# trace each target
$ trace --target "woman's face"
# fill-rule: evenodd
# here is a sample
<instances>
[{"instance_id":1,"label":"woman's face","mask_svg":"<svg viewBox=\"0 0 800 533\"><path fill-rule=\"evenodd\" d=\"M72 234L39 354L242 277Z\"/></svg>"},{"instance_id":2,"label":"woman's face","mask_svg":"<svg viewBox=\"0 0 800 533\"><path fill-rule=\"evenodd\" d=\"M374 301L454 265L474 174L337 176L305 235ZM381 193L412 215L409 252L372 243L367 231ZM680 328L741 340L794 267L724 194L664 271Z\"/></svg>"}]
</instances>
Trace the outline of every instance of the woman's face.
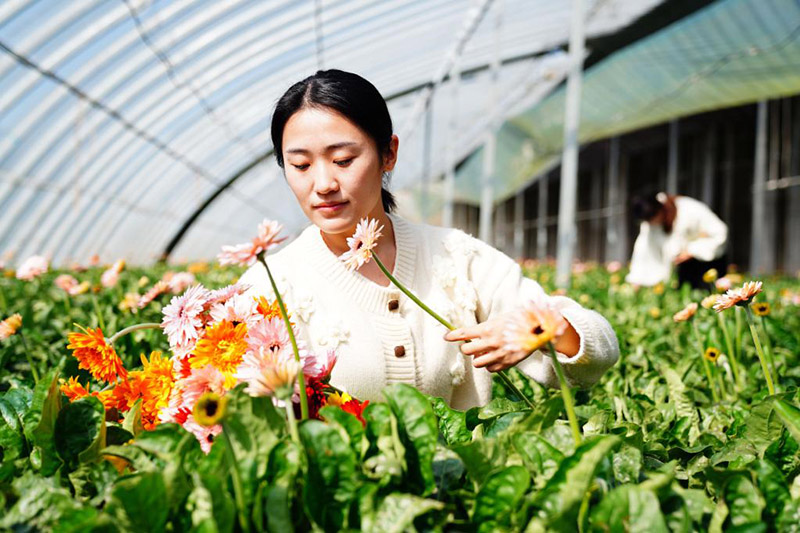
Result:
<instances>
[{"instance_id":1,"label":"woman's face","mask_svg":"<svg viewBox=\"0 0 800 533\"><path fill-rule=\"evenodd\" d=\"M397 137L393 136L390 151L381 161L375 142L356 125L339 113L328 108L303 108L290 117L285 126L283 134L283 153L286 178L302 209L311 222L328 234L351 234L359 220L364 217L384 219L381 199L381 182L383 172L392 170L396 161L397 149Z\"/></svg>"}]
</instances>

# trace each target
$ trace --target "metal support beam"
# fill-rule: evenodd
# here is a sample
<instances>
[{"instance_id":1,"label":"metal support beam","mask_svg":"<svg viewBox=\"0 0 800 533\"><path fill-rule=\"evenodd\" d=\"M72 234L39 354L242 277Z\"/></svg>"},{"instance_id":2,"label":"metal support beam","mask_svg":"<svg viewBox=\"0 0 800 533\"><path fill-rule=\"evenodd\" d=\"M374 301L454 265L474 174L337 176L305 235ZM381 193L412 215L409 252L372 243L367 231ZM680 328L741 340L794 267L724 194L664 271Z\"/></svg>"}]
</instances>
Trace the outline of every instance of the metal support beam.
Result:
<instances>
[{"instance_id":1,"label":"metal support beam","mask_svg":"<svg viewBox=\"0 0 800 533\"><path fill-rule=\"evenodd\" d=\"M585 41L584 28L584 9L583 0L573 0L569 50L571 65L566 91L563 158L562 156L558 223L556 285L562 288L568 287L570 283L571 268L575 252L576 236L576 225L575 218L577 198L577 175L579 142L578 138L580 113L582 74Z\"/></svg>"},{"instance_id":2,"label":"metal support beam","mask_svg":"<svg viewBox=\"0 0 800 533\"><path fill-rule=\"evenodd\" d=\"M547 250L548 230L547 226L548 204L548 181L549 175L546 174L539 179L538 188L537 223L536 245L537 243L537 259L541 261L545 259L547 255Z\"/></svg>"},{"instance_id":3,"label":"metal support beam","mask_svg":"<svg viewBox=\"0 0 800 533\"><path fill-rule=\"evenodd\" d=\"M765 270L765 263L764 258L766 249L769 245L765 231L764 217L765 213L765 185L767 173L767 142L768 102L763 100L757 103L756 136L753 187L753 204L751 226L751 237L750 270L755 274L762 274Z\"/></svg>"},{"instance_id":4,"label":"metal support beam","mask_svg":"<svg viewBox=\"0 0 800 533\"><path fill-rule=\"evenodd\" d=\"M446 168L444 182L442 223L443 227L453 227L454 213L455 180L456 166L455 144L458 130L459 92L461 80L460 69L460 60L456 59L450 74L451 101L450 106L450 114L448 124L448 130L445 141L445 160Z\"/></svg>"},{"instance_id":5,"label":"metal support beam","mask_svg":"<svg viewBox=\"0 0 800 533\"><path fill-rule=\"evenodd\" d=\"M711 124L706 133L703 155L703 172L702 193L701 198L704 203L713 209L715 206L716 179L715 172L717 135L716 128L716 124Z\"/></svg>"},{"instance_id":6,"label":"metal support beam","mask_svg":"<svg viewBox=\"0 0 800 533\"><path fill-rule=\"evenodd\" d=\"M786 253L783 270L790 273L800 271L800 185L789 188L786 192L786 228L785 247ZM793 114L790 107L789 116L787 122L791 123L788 158L789 162L788 175L793 176L800 176L800 113L797 109ZM796 100L786 102L798 102Z\"/></svg>"},{"instance_id":7,"label":"metal support beam","mask_svg":"<svg viewBox=\"0 0 800 533\"><path fill-rule=\"evenodd\" d=\"M434 100L432 92L431 98L427 102L427 107L425 111L424 133L422 147L422 160L423 164L421 186L421 215L424 222L429 222L430 216L430 197L431 167L432 169L431 159L433 132L432 108Z\"/></svg>"},{"instance_id":8,"label":"metal support beam","mask_svg":"<svg viewBox=\"0 0 800 533\"><path fill-rule=\"evenodd\" d=\"M497 132L500 122L497 118L496 110L499 88L499 78L501 65L500 58L501 53L502 19L503 3L499 0L495 4L494 46L491 70L491 79L488 103L488 114L493 118L487 133L483 158L483 169L481 181L481 190L479 226L479 238L485 242L491 244L492 230L492 216L494 201L494 190L493 186L495 167Z\"/></svg>"},{"instance_id":9,"label":"metal support beam","mask_svg":"<svg viewBox=\"0 0 800 533\"><path fill-rule=\"evenodd\" d=\"M678 190L679 145L679 127L678 120L674 118L669 124L668 153L668 166L666 188L667 194L677 194Z\"/></svg>"},{"instance_id":10,"label":"metal support beam","mask_svg":"<svg viewBox=\"0 0 800 533\"><path fill-rule=\"evenodd\" d=\"M525 215L524 211L525 205L525 190L519 190L515 197L514 206L513 250L515 259L520 259L524 257L525 253L524 247L525 243Z\"/></svg>"}]
</instances>

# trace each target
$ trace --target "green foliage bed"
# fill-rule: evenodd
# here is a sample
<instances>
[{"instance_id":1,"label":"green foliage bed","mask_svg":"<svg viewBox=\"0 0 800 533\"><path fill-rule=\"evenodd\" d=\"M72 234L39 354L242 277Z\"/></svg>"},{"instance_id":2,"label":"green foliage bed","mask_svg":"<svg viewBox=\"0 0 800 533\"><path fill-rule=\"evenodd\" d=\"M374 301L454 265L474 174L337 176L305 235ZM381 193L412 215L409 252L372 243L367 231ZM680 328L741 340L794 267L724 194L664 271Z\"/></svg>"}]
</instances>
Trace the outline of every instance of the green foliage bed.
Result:
<instances>
[{"instance_id":1,"label":"green foliage bed","mask_svg":"<svg viewBox=\"0 0 800 533\"><path fill-rule=\"evenodd\" d=\"M737 339L744 386L737 390L723 362L715 363L722 385L720 402L714 403L693 329L672 321L672 314L706 295L672 288L636 290L619 282L620 276L592 266L578 276L569 295L608 318L619 336L622 358L591 390L573 391L585 441L575 449L559 391L546 390L514 371L510 378L537 406L532 411L498 383L491 404L462 413L449 408L441 399L426 397L409 386L395 385L385 389L385 403L371 403L364 412L365 425L339 408L323 408L324 421L302 421L297 441L288 435L284 418L268 398L252 398L235 388L225 409L224 434L206 456L193 436L172 423L145 432L132 416L123 425L105 421L103 404L91 396L70 403L59 390L59 378L81 374L66 348L66 337L76 322L113 332L136 322L158 322L165 297L135 314L118 307L126 292L143 290L164 274L164 267L124 271L117 287L70 297L53 285L54 272L30 282L1 278L0 320L17 311L24 319L19 333L0 342L0 530L29 531L414 531L800 531L800 367L800 309L792 299L800 288L797 279L764 279L765 290L756 300L771 303L771 313L759 326L768 338L778 377L776 395L769 396L751 338L743 326ZM168 348L159 331L140 331L122 339L117 349L131 369L141 353ZM727 350L714 312L700 307L695 318L703 346ZM238 272L213 269L198 276L208 288L226 285ZM551 290L552 269L537 265L529 274ZM99 269L75 275L98 284ZM33 385L29 358L41 373L38 385Z\"/></svg>"}]
</instances>

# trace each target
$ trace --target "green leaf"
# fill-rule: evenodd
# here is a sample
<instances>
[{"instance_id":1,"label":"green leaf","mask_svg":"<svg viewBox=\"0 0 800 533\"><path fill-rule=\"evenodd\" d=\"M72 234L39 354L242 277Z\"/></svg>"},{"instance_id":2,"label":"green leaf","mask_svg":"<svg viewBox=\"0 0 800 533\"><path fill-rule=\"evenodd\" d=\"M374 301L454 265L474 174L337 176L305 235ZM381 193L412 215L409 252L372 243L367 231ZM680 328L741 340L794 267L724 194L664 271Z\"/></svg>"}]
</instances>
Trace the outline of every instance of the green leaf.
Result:
<instances>
[{"instance_id":1,"label":"green leaf","mask_svg":"<svg viewBox=\"0 0 800 533\"><path fill-rule=\"evenodd\" d=\"M19 498L11 508L7 510L0 520L0 529L19 531L85 531L86 529L78 526L92 520L98 514L94 508L82 505L72 497L67 489L58 486L54 478L43 478L29 471L14 481L14 490Z\"/></svg>"},{"instance_id":2,"label":"green leaf","mask_svg":"<svg viewBox=\"0 0 800 533\"><path fill-rule=\"evenodd\" d=\"M193 531L213 533L232 532L234 527L235 509L234 503L225 485L224 480L219 477L199 474L195 471L192 475L193 487L186 500L186 510L190 515Z\"/></svg>"},{"instance_id":3,"label":"green leaf","mask_svg":"<svg viewBox=\"0 0 800 533\"><path fill-rule=\"evenodd\" d=\"M514 516L530 484L530 477L526 469L521 466L511 466L490 475L480 489L476 496L475 506L472 518L473 522L479 525L478 531L492 531L498 529L519 529Z\"/></svg>"},{"instance_id":4,"label":"green leaf","mask_svg":"<svg viewBox=\"0 0 800 533\"><path fill-rule=\"evenodd\" d=\"M773 524L783 524L787 526L791 523L798 508L792 499L788 484L777 467L768 461L761 459L753 463L752 467L756 474L756 479L759 491L763 496L765 501L766 513L770 517ZM786 531L787 527L775 527L781 531ZM800 523L795 525L800 529Z\"/></svg>"},{"instance_id":5,"label":"green leaf","mask_svg":"<svg viewBox=\"0 0 800 533\"><path fill-rule=\"evenodd\" d=\"M604 459L622 443L620 438L613 436L600 436L587 438L575 451L572 455L563 460L557 471L535 498L534 505L539 509L538 517L544 520L547 525L556 529L569 530L574 529L577 524L578 509L593 479L600 462Z\"/></svg>"},{"instance_id":6,"label":"green leaf","mask_svg":"<svg viewBox=\"0 0 800 533\"><path fill-rule=\"evenodd\" d=\"M402 533L408 531L415 531L414 522L416 518L432 511L441 510L445 507L443 503L409 494L393 493L383 499L377 509L372 516L366 515L362 520L362 530L371 533Z\"/></svg>"},{"instance_id":7,"label":"green leaf","mask_svg":"<svg viewBox=\"0 0 800 533\"><path fill-rule=\"evenodd\" d=\"M120 479L114 486L110 500L104 511L116 520L122 530L157 532L164 531L168 516L168 506L164 504L168 497L166 485L162 473L155 471L137 473Z\"/></svg>"},{"instance_id":8,"label":"green leaf","mask_svg":"<svg viewBox=\"0 0 800 533\"><path fill-rule=\"evenodd\" d=\"M642 467L642 453L639 448L625 444L618 452L614 453L612 460L613 470L615 479L620 483L635 483L639 481Z\"/></svg>"},{"instance_id":9,"label":"green leaf","mask_svg":"<svg viewBox=\"0 0 800 533\"><path fill-rule=\"evenodd\" d=\"M743 436L745 440L753 444L759 456L763 455L764 451L778 438L783 430L783 425L777 411L777 406L779 401L774 400L770 398L751 407L746 422L746 428Z\"/></svg>"},{"instance_id":10,"label":"green leaf","mask_svg":"<svg viewBox=\"0 0 800 533\"><path fill-rule=\"evenodd\" d=\"M300 453L296 443L284 439L276 445L272 450L268 461L269 465L267 478L269 482L263 493L264 503L266 510L267 528L270 532L279 533L294 531L293 514L293 504L295 497L298 473L300 473Z\"/></svg>"},{"instance_id":11,"label":"green leaf","mask_svg":"<svg viewBox=\"0 0 800 533\"><path fill-rule=\"evenodd\" d=\"M439 431L448 445L463 444L470 442L472 438L471 431L467 428L465 412L450 408L443 399L438 397L431 399L432 406L438 420Z\"/></svg>"},{"instance_id":12,"label":"green leaf","mask_svg":"<svg viewBox=\"0 0 800 533\"><path fill-rule=\"evenodd\" d=\"M0 398L0 448L2 455L0 455L0 462L11 461L24 454L26 446L26 442L23 432L22 424L16 412L12 406L6 402L4 398Z\"/></svg>"},{"instance_id":13,"label":"green leaf","mask_svg":"<svg viewBox=\"0 0 800 533\"><path fill-rule=\"evenodd\" d=\"M432 464L438 438L438 430L436 418L428 400L415 388L405 384L393 384L386 387L383 392L385 398L398 422L398 430L401 442L405 448L405 457L408 474L408 480L412 492L423 496L431 494L435 489L435 483Z\"/></svg>"},{"instance_id":14,"label":"green leaf","mask_svg":"<svg viewBox=\"0 0 800 533\"><path fill-rule=\"evenodd\" d=\"M323 530L338 530L343 527L349 509L349 505L356 496L357 486L355 455L338 430L316 420L308 420L300 424L299 431L301 440L306 452L308 463L308 469L305 481L303 499L307 515Z\"/></svg>"},{"instance_id":15,"label":"green leaf","mask_svg":"<svg viewBox=\"0 0 800 533\"><path fill-rule=\"evenodd\" d=\"M492 472L505 466L507 454L504 446L499 443L497 439L478 439L468 444L453 447L453 451L457 453L463 462L469 475L478 485L482 485L490 474Z\"/></svg>"},{"instance_id":16,"label":"green leaf","mask_svg":"<svg viewBox=\"0 0 800 533\"><path fill-rule=\"evenodd\" d=\"M141 411L142 400L140 397L125 415L122 426L122 428L134 436L137 436L144 431L143 424L142 426Z\"/></svg>"},{"instance_id":17,"label":"green leaf","mask_svg":"<svg viewBox=\"0 0 800 533\"><path fill-rule=\"evenodd\" d=\"M49 476L55 473L62 463L56 451L54 432L58 414L61 409L61 394L58 383L59 368L55 368L43 377L35 387L30 407L23 417L24 432L27 439L33 446L31 457L31 465L44 476Z\"/></svg>"},{"instance_id":18,"label":"green leaf","mask_svg":"<svg viewBox=\"0 0 800 533\"><path fill-rule=\"evenodd\" d=\"M737 527L760 522L762 512L765 506L764 502L757 490L749 478L742 474L733 476L727 481L724 491L724 498L730 511L730 521L731 525Z\"/></svg>"},{"instance_id":19,"label":"green leaf","mask_svg":"<svg viewBox=\"0 0 800 533\"><path fill-rule=\"evenodd\" d=\"M360 421L353 414L346 412L340 408L335 406L325 406L318 411L325 421L334 424L343 429L348 438L348 440L356 454L360 454L361 443L364 435L364 428Z\"/></svg>"},{"instance_id":20,"label":"green leaf","mask_svg":"<svg viewBox=\"0 0 800 533\"><path fill-rule=\"evenodd\" d=\"M796 441L800 443L800 409L782 400L774 400L774 409L780 419L792 435Z\"/></svg>"},{"instance_id":21,"label":"green leaf","mask_svg":"<svg viewBox=\"0 0 800 533\"><path fill-rule=\"evenodd\" d=\"M700 419L696 407L686 395L686 388L680 375L671 368L666 366L662 366L661 371L667 382L670 402L674 407L678 417L689 419L689 444L692 445L699 436L699 425Z\"/></svg>"},{"instance_id":22,"label":"green leaf","mask_svg":"<svg viewBox=\"0 0 800 533\"><path fill-rule=\"evenodd\" d=\"M96 460L101 449L105 447L105 408L98 398L91 396L87 396L69 403L60 412L55 423L55 446L58 453L70 469L74 469L79 461L84 462Z\"/></svg>"},{"instance_id":23,"label":"green leaf","mask_svg":"<svg viewBox=\"0 0 800 533\"><path fill-rule=\"evenodd\" d=\"M668 533L669 531L660 507L658 498L652 490L648 490L636 485L623 485L609 492L591 512L591 531L617 531L657 533Z\"/></svg>"},{"instance_id":24,"label":"green leaf","mask_svg":"<svg viewBox=\"0 0 800 533\"><path fill-rule=\"evenodd\" d=\"M542 487L552 476L557 470L560 464L564 458L564 454L539 435L531 432L526 432L513 435L511 439L514 447L517 452L522 458L525 465L536 482L537 487Z\"/></svg>"}]
</instances>

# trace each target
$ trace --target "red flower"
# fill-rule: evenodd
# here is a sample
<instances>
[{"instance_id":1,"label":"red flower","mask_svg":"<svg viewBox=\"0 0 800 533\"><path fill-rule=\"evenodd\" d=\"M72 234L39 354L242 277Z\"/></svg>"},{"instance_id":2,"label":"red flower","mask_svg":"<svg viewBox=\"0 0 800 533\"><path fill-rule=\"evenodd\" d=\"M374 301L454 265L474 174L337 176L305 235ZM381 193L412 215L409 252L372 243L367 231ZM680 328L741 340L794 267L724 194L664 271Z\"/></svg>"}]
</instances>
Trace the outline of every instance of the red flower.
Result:
<instances>
[{"instance_id":1,"label":"red flower","mask_svg":"<svg viewBox=\"0 0 800 533\"><path fill-rule=\"evenodd\" d=\"M319 410L327 404L327 399L325 392L326 385L320 380L312 378L306 380L306 393L308 401L309 418L316 419L321 419L319 415Z\"/></svg>"},{"instance_id":2,"label":"red flower","mask_svg":"<svg viewBox=\"0 0 800 533\"><path fill-rule=\"evenodd\" d=\"M354 415L361 422L363 426L366 426L366 423L362 415L364 408L369 404L369 400L365 401L361 403L357 400L353 398L341 405L341 409L344 411Z\"/></svg>"}]
</instances>

